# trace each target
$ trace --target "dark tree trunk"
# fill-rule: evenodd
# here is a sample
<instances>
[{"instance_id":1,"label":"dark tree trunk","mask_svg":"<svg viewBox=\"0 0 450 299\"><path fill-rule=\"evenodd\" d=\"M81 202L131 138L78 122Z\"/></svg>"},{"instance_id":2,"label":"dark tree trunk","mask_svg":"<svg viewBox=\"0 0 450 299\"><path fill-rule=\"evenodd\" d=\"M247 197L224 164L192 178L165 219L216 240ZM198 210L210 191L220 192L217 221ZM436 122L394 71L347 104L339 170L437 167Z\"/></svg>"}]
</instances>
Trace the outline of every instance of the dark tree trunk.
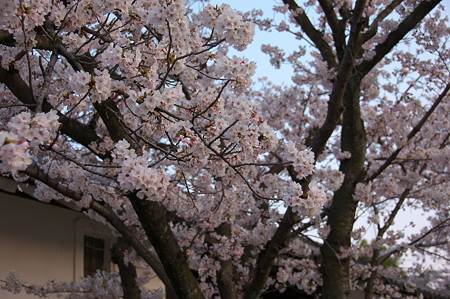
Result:
<instances>
[{"instance_id":1,"label":"dark tree trunk","mask_svg":"<svg viewBox=\"0 0 450 299\"><path fill-rule=\"evenodd\" d=\"M121 278L123 293L123 299L141 299L141 292L136 280L137 280L137 274L136 267L131 263L126 264L124 258L124 254L126 250L130 250L131 247L127 246L122 238L119 238L114 246L112 250L112 261L119 266L119 273Z\"/></svg>"},{"instance_id":2,"label":"dark tree trunk","mask_svg":"<svg viewBox=\"0 0 450 299\"><path fill-rule=\"evenodd\" d=\"M349 82L344 102L343 123L342 127L341 144L342 151L347 151L351 153L351 158L342 161L339 170L345 174L344 182L338 191L335 192L328 216L328 224L330 227L330 232L322 248L322 271L324 283L323 286L323 298L331 298L336 299L345 298L349 298L350 292L350 260L348 257L338 258L343 249L349 248L350 244L350 237L354 222L357 203L353 198L355 187L360 177L364 167L366 148L366 136L363 122L361 118L359 105L360 89L359 89L361 78L353 76Z\"/></svg>"},{"instance_id":3,"label":"dark tree trunk","mask_svg":"<svg viewBox=\"0 0 450 299\"><path fill-rule=\"evenodd\" d=\"M221 298L238 299L237 289L235 281L235 270L231 259L227 260L220 260L220 269L217 274L217 282L219 291ZM231 223L222 223L216 230L219 235L225 236L229 238L231 237Z\"/></svg>"},{"instance_id":4,"label":"dark tree trunk","mask_svg":"<svg viewBox=\"0 0 450 299\"><path fill-rule=\"evenodd\" d=\"M177 295L181 299L203 299L204 297L200 289L197 281L190 269L188 263L185 253L180 247L168 223L166 216L166 210L157 202L146 199L140 199L134 194L129 194L129 198L142 224L148 238L150 242L154 247L160 259Z\"/></svg>"}]
</instances>

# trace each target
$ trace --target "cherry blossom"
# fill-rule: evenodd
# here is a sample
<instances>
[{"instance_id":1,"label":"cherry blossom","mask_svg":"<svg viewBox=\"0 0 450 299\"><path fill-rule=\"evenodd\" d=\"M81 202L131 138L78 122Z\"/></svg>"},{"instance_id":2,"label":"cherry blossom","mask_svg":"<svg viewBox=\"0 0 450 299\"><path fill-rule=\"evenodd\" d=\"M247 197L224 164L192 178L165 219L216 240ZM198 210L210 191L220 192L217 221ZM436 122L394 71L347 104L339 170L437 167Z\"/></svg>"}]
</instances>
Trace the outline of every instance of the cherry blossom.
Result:
<instances>
[{"instance_id":1,"label":"cherry blossom","mask_svg":"<svg viewBox=\"0 0 450 299\"><path fill-rule=\"evenodd\" d=\"M35 197L41 201L64 200L82 208L89 217L109 227L113 236L124 240L131 249L122 255L126 263L144 268L144 273L135 280L143 298L161 298L162 292L143 289L152 268L174 298L255 298L292 289L315 297L344 298L354 290L363 290L367 296L415 296L428 287L442 292L448 284L448 272L425 271L418 266L405 269L391 262L407 254L433 258L447 266L449 222L448 184L449 132L449 71L448 22L437 0L405 1L370 0L302 1L284 0L265 16L262 11L238 12L228 4L212 5L207 1L163 0L156 1L14 0L0 6L0 92L2 101L0 119L0 172L21 181L32 178L36 187ZM124 297L119 273L99 272L93 277L74 282L51 281L41 286L22 281L18 273L11 272L1 283L3 289L43 296L53 293L67 293L69 298ZM270 40L261 48L275 68L290 65L292 82L281 86L266 79L253 86L256 64L245 54L228 54L229 47L242 52L253 40L256 25L262 30L292 34L295 50L284 49ZM398 218L407 210L427 212L430 222L410 233ZM412 279L403 289L397 282L404 272Z\"/></svg>"}]
</instances>

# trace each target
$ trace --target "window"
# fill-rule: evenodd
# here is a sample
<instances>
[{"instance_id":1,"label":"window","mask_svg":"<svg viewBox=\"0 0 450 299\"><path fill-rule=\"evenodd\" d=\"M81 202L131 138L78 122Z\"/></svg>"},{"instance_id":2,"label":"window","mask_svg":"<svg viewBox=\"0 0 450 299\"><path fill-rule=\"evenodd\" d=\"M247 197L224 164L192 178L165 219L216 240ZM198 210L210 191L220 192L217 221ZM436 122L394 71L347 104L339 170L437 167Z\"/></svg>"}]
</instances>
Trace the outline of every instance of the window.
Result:
<instances>
[{"instance_id":1,"label":"window","mask_svg":"<svg viewBox=\"0 0 450 299\"><path fill-rule=\"evenodd\" d=\"M97 270L101 270L104 269L104 257L105 245L103 240L96 238L88 236L84 236L84 277L90 276L94 276Z\"/></svg>"},{"instance_id":2,"label":"window","mask_svg":"<svg viewBox=\"0 0 450 299\"><path fill-rule=\"evenodd\" d=\"M114 238L111 234L110 229L82 215L82 216L75 220L74 243L74 263L73 280L75 281L83 277L95 275L97 270L111 271L111 250Z\"/></svg>"}]
</instances>

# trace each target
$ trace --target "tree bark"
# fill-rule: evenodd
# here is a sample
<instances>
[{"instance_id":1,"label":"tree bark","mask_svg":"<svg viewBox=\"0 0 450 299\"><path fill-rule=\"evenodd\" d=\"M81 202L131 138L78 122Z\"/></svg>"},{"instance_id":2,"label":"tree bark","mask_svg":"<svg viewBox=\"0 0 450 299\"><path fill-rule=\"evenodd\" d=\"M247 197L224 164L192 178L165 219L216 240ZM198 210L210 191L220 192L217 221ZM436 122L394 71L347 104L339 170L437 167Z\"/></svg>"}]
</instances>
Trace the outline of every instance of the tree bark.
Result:
<instances>
[{"instance_id":1,"label":"tree bark","mask_svg":"<svg viewBox=\"0 0 450 299\"><path fill-rule=\"evenodd\" d=\"M141 291L137 283L137 274L136 267L131 263L126 264L124 258L124 254L126 250L130 250L122 238L119 238L116 243L113 247L111 256L112 258L112 262L118 265L119 269L119 273L121 278L121 282L123 291L123 299L140 299L141 295Z\"/></svg>"},{"instance_id":2,"label":"tree bark","mask_svg":"<svg viewBox=\"0 0 450 299\"><path fill-rule=\"evenodd\" d=\"M166 218L166 211L159 203L146 199L140 199L134 194L129 194L129 198L142 224L147 236L154 247L172 284L177 296L181 299L203 299L204 297L197 281L190 269L188 263L185 253L180 247L170 227Z\"/></svg>"},{"instance_id":3,"label":"tree bark","mask_svg":"<svg viewBox=\"0 0 450 299\"><path fill-rule=\"evenodd\" d=\"M217 282L219 291L221 298L234 299L238 298L237 290L235 280L235 270L231 259L227 260L221 260L220 265L221 267L217 274ZM219 235L225 236L229 238L231 237L231 223L222 223L216 230Z\"/></svg>"},{"instance_id":4,"label":"tree bark","mask_svg":"<svg viewBox=\"0 0 450 299\"><path fill-rule=\"evenodd\" d=\"M344 181L340 189L335 192L328 216L328 224L330 228L330 232L324 244L321 249L322 257L322 263L321 268L323 276L323 298L329 298L338 299L349 298L350 292L350 258L346 256L340 257L342 250L350 247L350 237L354 222L357 203L353 198L355 187L364 168L366 149L366 135L363 122L361 118L359 103L361 77L353 76L349 82L344 100L345 109L343 113L343 120L341 140L341 145L342 151L347 151L351 153L351 158L342 161L339 170L345 174Z\"/></svg>"}]
</instances>

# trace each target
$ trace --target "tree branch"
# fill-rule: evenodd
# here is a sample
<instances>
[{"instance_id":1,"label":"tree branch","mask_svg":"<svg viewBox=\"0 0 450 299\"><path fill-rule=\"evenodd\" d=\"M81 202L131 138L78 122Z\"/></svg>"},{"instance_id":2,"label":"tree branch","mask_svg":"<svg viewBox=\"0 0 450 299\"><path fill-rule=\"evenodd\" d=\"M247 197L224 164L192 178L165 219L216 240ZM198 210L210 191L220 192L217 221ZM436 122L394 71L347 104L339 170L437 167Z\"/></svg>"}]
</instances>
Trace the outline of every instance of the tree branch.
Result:
<instances>
[{"instance_id":1,"label":"tree branch","mask_svg":"<svg viewBox=\"0 0 450 299\"><path fill-rule=\"evenodd\" d=\"M448 83L444 90L443 90L439 96L430 108L425 114L422 118L411 131L408 135L406 141L411 140L421 129L424 124L442 101L450 90L450 83ZM371 181L378 177L387 167L391 165L396 158L404 147L403 145L393 152L386 160L378 169L378 170L365 180L366 182Z\"/></svg>"},{"instance_id":2,"label":"tree branch","mask_svg":"<svg viewBox=\"0 0 450 299\"><path fill-rule=\"evenodd\" d=\"M339 61L341 60L344 54L345 44L345 35L343 30L343 26L347 20L346 19L340 20L337 17L332 4L330 0L319 0L320 5L326 17L328 23L332 31L333 39L334 39L335 47Z\"/></svg>"},{"instance_id":3,"label":"tree branch","mask_svg":"<svg viewBox=\"0 0 450 299\"><path fill-rule=\"evenodd\" d=\"M397 6L401 4L404 0L394 0L390 3L389 3L383 11L381 11L372 23L367 31L364 33L363 38L363 44L377 34L378 28L379 23L383 21Z\"/></svg>"},{"instance_id":4,"label":"tree branch","mask_svg":"<svg viewBox=\"0 0 450 299\"><path fill-rule=\"evenodd\" d=\"M424 245L420 244L416 244L418 243L429 235L445 226L449 226L450 220L450 218L449 218L442 221L418 237L414 240L408 243L408 246L416 246L419 248ZM379 258L380 262L381 263L388 259L391 255L395 254L403 250L405 250L405 246L400 246L386 253Z\"/></svg>"},{"instance_id":5,"label":"tree branch","mask_svg":"<svg viewBox=\"0 0 450 299\"><path fill-rule=\"evenodd\" d=\"M46 68L42 70L43 74L43 82L41 90L39 94L36 99L36 104L35 111L42 111L42 107L44 100L47 96L50 85L50 81L52 80L52 76L54 68L55 65L58 59L58 55L56 51L53 51L51 55L50 59Z\"/></svg>"},{"instance_id":6,"label":"tree branch","mask_svg":"<svg viewBox=\"0 0 450 299\"><path fill-rule=\"evenodd\" d=\"M298 213L293 212L291 207L289 207L279 225L279 226L274 235L266 245L265 249L260 253L256 267L253 270L251 274L251 280L246 288L243 298L246 299L255 299L259 298L268 278L276 256L281 249L284 248L289 237L293 226L301 219Z\"/></svg>"},{"instance_id":7,"label":"tree branch","mask_svg":"<svg viewBox=\"0 0 450 299\"><path fill-rule=\"evenodd\" d=\"M58 112L60 118L59 120L62 125L60 129L62 133L68 136L77 142L88 148L90 148L91 143L100 143L102 140L91 127L76 120L68 117ZM0 82L5 84L7 87L19 101L28 106L33 107L37 105L36 99L32 95L31 90L26 82L23 81L18 71L14 69L6 70L0 66ZM48 112L55 109L54 107L44 99L42 106L42 112ZM97 154L97 156L102 159L108 158L109 154Z\"/></svg>"},{"instance_id":8,"label":"tree branch","mask_svg":"<svg viewBox=\"0 0 450 299\"><path fill-rule=\"evenodd\" d=\"M310 38L321 54L323 60L327 62L329 69L337 68L337 62L334 54L330 45L324 39L322 33L315 28L302 8L300 8L294 0L283 0L283 3L289 6L289 9L293 15L298 24L306 34Z\"/></svg>"},{"instance_id":9,"label":"tree branch","mask_svg":"<svg viewBox=\"0 0 450 299\"><path fill-rule=\"evenodd\" d=\"M397 45L406 35L408 33L418 25L425 17L432 10L442 1L440 0L424 0L398 25L397 29L389 33L385 41L375 47L375 56L370 60L363 61L357 68L357 71L364 75L365 75L382 59L391 51L393 47ZM366 39L371 35L367 35Z\"/></svg>"},{"instance_id":10,"label":"tree branch","mask_svg":"<svg viewBox=\"0 0 450 299\"><path fill-rule=\"evenodd\" d=\"M342 101L346 92L349 80L353 73L354 64L359 52L361 43L361 30L364 22L361 18L365 5L357 4L366 1L358 1L353 14L351 21L351 29L349 39L342 59L339 65L338 72L335 79L328 103L327 115L325 121L314 138L311 145L312 151L315 153L316 161L320 153L321 153L332 133L335 129L339 121L341 114L344 109Z\"/></svg>"}]
</instances>

